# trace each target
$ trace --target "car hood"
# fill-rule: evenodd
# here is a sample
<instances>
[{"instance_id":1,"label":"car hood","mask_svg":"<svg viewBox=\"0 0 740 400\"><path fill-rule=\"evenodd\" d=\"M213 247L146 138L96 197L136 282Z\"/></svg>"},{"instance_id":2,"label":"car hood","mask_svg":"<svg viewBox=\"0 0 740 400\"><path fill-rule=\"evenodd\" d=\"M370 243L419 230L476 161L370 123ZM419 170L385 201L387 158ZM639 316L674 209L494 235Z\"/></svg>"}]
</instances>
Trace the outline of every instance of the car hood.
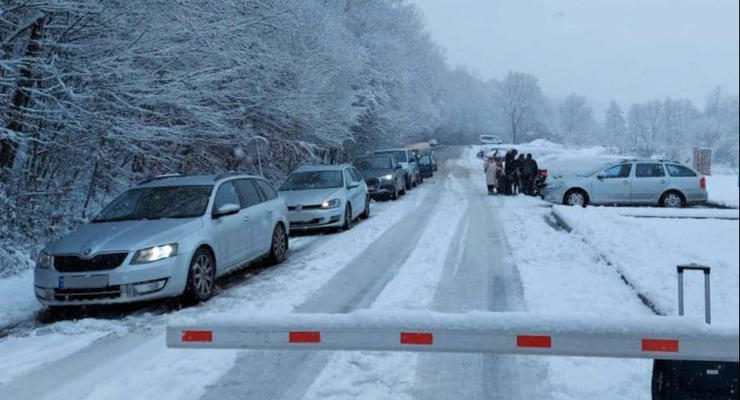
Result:
<instances>
[{"instance_id":1,"label":"car hood","mask_svg":"<svg viewBox=\"0 0 740 400\"><path fill-rule=\"evenodd\" d=\"M294 207L297 205L319 205L324 201L334 197L338 196L342 189L340 188L331 188L327 189L294 190L279 191L280 197L284 199L288 207Z\"/></svg>"},{"instance_id":2,"label":"car hood","mask_svg":"<svg viewBox=\"0 0 740 400\"><path fill-rule=\"evenodd\" d=\"M203 221L199 218L122 221L84 224L76 230L47 245L47 252L54 254L88 254L92 255L103 252L122 251L133 251L152 246L176 242L182 238L202 227Z\"/></svg>"},{"instance_id":3,"label":"car hood","mask_svg":"<svg viewBox=\"0 0 740 400\"><path fill-rule=\"evenodd\" d=\"M393 174L393 170L389 168L382 168L380 169L367 169L359 170L364 179L376 178L384 175Z\"/></svg>"}]
</instances>

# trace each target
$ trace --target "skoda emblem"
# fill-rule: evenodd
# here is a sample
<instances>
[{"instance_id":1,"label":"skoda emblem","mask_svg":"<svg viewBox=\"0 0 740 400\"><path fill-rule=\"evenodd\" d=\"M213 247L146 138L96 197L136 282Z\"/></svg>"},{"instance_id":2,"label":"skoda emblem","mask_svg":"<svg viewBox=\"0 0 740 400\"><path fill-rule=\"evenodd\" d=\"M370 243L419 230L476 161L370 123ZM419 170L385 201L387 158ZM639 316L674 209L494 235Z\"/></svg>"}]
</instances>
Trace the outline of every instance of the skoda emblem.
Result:
<instances>
[{"instance_id":1,"label":"skoda emblem","mask_svg":"<svg viewBox=\"0 0 740 400\"><path fill-rule=\"evenodd\" d=\"M295 209L297 210L295 211L302 211L303 207L301 204L297 204L299 205L296 205Z\"/></svg>"},{"instance_id":2,"label":"skoda emblem","mask_svg":"<svg viewBox=\"0 0 740 400\"><path fill-rule=\"evenodd\" d=\"M88 248L83 251L83 255L86 255L84 256L90 255L91 251L91 250L92 249Z\"/></svg>"}]
</instances>

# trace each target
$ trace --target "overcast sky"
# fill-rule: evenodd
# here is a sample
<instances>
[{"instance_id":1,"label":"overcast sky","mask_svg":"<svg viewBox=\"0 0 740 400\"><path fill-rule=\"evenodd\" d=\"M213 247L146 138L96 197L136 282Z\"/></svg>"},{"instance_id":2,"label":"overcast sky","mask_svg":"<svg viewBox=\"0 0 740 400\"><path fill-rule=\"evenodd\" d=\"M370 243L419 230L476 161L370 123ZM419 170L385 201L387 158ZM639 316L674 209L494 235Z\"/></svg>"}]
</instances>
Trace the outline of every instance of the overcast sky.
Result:
<instances>
[{"instance_id":1,"label":"overcast sky","mask_svg":"<svg viewBox=\"0 0 740 400\"><path fill-rule=\"evenodd\" d=\"M611 99L618 100L625 109L632 102L665 97L688 98L703 107L705 94L714 86L720 85L732 93L738 93L738 36L738 0L608 0L594 1L556 0L413 0L424 13L429 32L445 50L450 64L467 66L484 78L502 78L510 69L534 73L539 79L544 92L552 97L561 97L573 92L585 95L593 101L596 111L602 111Z\"/></svg>"}]
</instances>

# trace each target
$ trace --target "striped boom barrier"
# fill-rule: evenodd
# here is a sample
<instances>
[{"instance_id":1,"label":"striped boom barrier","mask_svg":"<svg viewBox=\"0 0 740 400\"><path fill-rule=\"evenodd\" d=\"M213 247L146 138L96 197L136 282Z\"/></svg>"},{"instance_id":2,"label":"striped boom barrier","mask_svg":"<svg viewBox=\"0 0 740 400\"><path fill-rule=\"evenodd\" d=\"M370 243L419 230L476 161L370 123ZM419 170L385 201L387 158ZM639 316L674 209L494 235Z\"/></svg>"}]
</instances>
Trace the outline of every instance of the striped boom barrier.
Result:
<instances>
[{"instance_id":1,"label":"striped boom barrier","mask_svg":"<svg viewBox=\"0 0 740 400\"><path fill-rule=\"evenodd\" d=\"M656 317L609 320L593 316L569 316L557 317L515 312L511 313L477 312L462 314L449 314L429 312L400 312L396 313L361 311L348 314L294 314L188 320L167 327L167 346L174 348L321 350L410 351L435 352L521 354L564 356L580 356L738 362L738 326L709 326L700 321L677 317Z\"/></svg>"}]
</instances>

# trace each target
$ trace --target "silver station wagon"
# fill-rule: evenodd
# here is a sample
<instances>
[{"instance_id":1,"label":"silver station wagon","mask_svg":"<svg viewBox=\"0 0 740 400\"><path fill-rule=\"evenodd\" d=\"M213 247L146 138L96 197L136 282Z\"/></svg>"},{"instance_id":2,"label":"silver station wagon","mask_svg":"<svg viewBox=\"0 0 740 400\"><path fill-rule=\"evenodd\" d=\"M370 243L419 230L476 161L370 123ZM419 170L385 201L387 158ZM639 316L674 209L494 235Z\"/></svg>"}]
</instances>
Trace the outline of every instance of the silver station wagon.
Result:
<instances>
[{"instance_id":1,"label":"silver station wagon","mask_svg":"<svg viewBox=\"0 0 740 400\"><path fill-rule=\"evenodd\" d=\"M656 205L664 207L677 207L705 203L708 198L706 178L692 169L676 162L661 160L643 159L645 160L624 160L620 162L611 162L579 175L548 178L542 197L547 201L569 205L585 206L589 204L602 205Z\"/></svg>"},{"instance_id":2,"label":"silver station wagon","mask_svg":"<svg viewBox=\"0 0 740 400\"><path fill-rule=\"evenodd\" d=\"M37 299L45 305L55 306L129 302L184 295L197 301L208 299L213 293L216 277L257 258L268 257L273 263L279 263L286 257L288 246L288 225L286 204L264 178L246 175L224 174L216 176L164 176L148 180L126 191L101 211L91 222L47 245L40 255L34 272L34 286Z\"/></svg>"}]
</instances>

